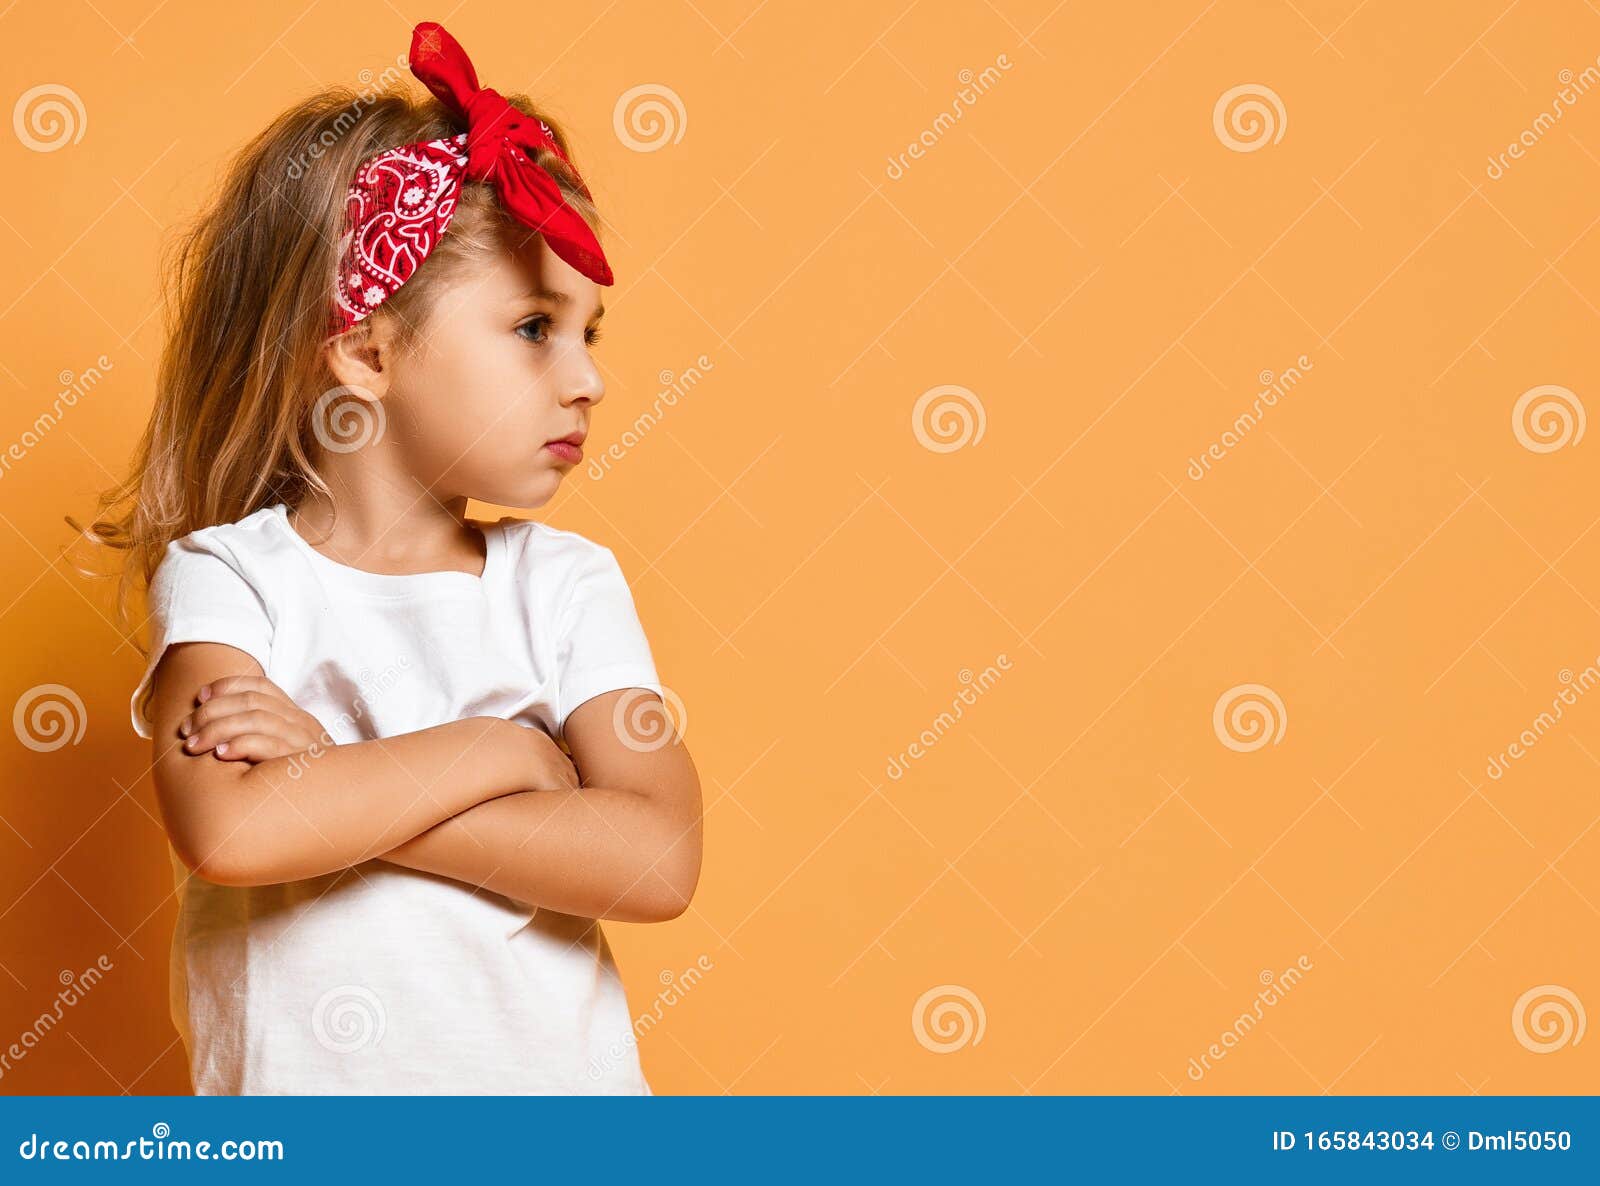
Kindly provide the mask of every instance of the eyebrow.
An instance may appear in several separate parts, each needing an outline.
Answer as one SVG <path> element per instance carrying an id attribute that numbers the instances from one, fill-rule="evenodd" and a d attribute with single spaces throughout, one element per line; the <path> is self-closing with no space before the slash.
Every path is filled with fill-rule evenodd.
<path id="1" fill-rule="evenodd" d="M 543 289 L 534 289 L 523 294 L 523 299 L 530 299 L 544 301 L 560 306 L 565 306 L 571 303 L 571 296 L 568 292 Z M 592 319 L 596 321 L 603 317 L 606 311 L 604 304 L 600 302 L 597 306 Z"/>

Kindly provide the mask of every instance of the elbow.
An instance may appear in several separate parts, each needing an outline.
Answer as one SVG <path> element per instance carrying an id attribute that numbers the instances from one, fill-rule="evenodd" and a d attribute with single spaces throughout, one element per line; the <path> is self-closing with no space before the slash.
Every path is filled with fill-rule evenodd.
<path id="1" fill-rule="evenodd" d="M 677 919 L 686 912 L 692 900 L 694 889 L 693 884 L 686 887 L 670 885 L 656 891 L 638 903 L 632 921 L 644 923 L 662 923 Z"/>
<path id="2" fill-rule="evenodd" d="M 248 770 L 230 769 L 226 774 L 208 771 L 210 777 L 203 781 L 174 777 L 179 771 L 189 775 L 193 767 L 157 768 L 155 783 L 163 824 L 173 852 L 190 874 L 210 883 L 226 886 L 254 886 L 282 881 L 263 866 L 260 840 L 247 825 L 249 813 L 233 806 L 249 798 L 240 793 Z"/>
<path id="3" fill-rule="evenodd" d="M 697 888 L 701 869 L 701 848 L 698 826 L 690 833 L 679 836 L 661 846 L 652 858 L 643 859 L 620 874 L 621 880 L 607 891 L 611 900 L 595 916 L 615 921 L 635 923 L 659 923 L 671 921 L 681 916 L 688 910 Z"/>
<path id="4" fill-rule="evenodd" d="M 226 863 L 214 860 L 203 862 L 197 867 L 191 867 L 191 872 L 196 876 L 215 885 L 231 887 L 251 887 L 276 883 L 277 879 L 258 872 L 250 867 L 234 863 Z"/>
<path id="5" fill-rule="evenodd" d="M 219 886 L 246 887 L 275 884 L 285 880 L 278 870 L 268 867 L 267 854 L 258 836 L 235 821 L 222 819 L 211 821 L 215 826 L 169 829 L 169 839 L 176 855 L 193 876 Z"/>
<path id="6" fill-rule="evenodd" d="M 697 889 L 702 865 L 701 845 L 697 829 L 692 837 L 684 837 L 670 848 L 656 864 L 649 880 L 650 890 L 638 904 L 640 922 L 668 922 L 680 917 L 688 910 Z"/>
<path id="7" fill-rule="evenodd" d="M 174 854 L 191 876 L 219 885 L 238 885 L 242 870 L 238 868 L 236 859 L 223 842 L 208 829 L 200 827 L 195 820 L 177 821 L 167 818 L 166 823 L 167 838 Z"/>
<path id="8" fill-rule="evenodd" d="M 612 912 L 609 917 L 622 921 L 641 923 L 664 923 L 678 918 L 687 911 L 692 899 L 692 886 L 687 892 L 671 887 L 656 889 L 648 894 L 637 895 L 622 909 Z"/>
<path id="9" fill-rule="evenodd" d="M 239 850 L 239 846 L 224 843 L 194 846 L 183 846 L 174 841 L 174 848 L 179 858 L 192 875 L 215 885 L 233 887 L 249 887 L 275 883 L 278 879 L 271 876 Z"/>
<path id="10" fill-rule="evenodd" d="M 248 886 L 268 883 L 264 873 L 250 857 L 243 829 L 225 815 L 206 817 L 193 813 L 175 818 L 164 811 L 168 841 L 174 854 L 191 875 L 213 884 L 225 886 Z"/>

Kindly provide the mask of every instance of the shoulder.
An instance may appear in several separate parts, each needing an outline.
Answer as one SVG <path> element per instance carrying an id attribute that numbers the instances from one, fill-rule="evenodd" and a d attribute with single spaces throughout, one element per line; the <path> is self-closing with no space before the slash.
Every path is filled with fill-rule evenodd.
<path id="1" fill-rule="evenodd" d="M 504 533 L 507 552 L 521 574 L 548 583 L 572 579 L 593 571 L 618 567 L 615 555 L 609 547 L 574 531 L 557 528 L 541 522 L 507 517 L 494 525 Z"/>
<path id="2" fill-rule="evenodd" d="M 190 588 L 209 589 L 220 583 L 244 582 L 265 598 L 275 572 L 281 572 L 287 548 L 282 535 L 282 518 L 275 506 L 258 510 L 234 522 L 204 527 L 169 542 L 151 583 L 152 594 L 170 596 Z"/>
<path id="3" fill-rule="evenodd" d="M 531 520 L 504 518 L 494 525 L 504 533 L 507 563 L 520 594 L 557 619 L 578 604 L 604 598 L 632 598 L 626 577 L 612 548 L 578 533 Z"/>

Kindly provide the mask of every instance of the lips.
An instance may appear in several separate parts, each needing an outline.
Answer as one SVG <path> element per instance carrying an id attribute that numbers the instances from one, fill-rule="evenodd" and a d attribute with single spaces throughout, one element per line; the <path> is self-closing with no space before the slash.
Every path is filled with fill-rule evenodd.
<path id="1" fill-rule="evenodd" d="M 562 438 L 558 438 L 547 442 L 544 447 L 561 459 L 570 463 L 575 464 L 581 461 L 582 455 L 581 447 L 586 435 L 583 431 L 579 431 Z"/>

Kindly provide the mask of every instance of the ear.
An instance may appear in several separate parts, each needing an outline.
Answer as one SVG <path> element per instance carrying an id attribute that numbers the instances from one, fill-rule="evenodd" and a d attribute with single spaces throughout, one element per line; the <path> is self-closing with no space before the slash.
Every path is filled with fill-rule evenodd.
<path id="1" fill-rule="evenodd" d="M 396 351 L 391 328 L 387 318 L 373 313 L 343 333 L 330 338 L 324 347 L 325 360 L 330 371 L 340 385 L 370 394 L 371 398 L 382 399 L 386 395 Z"/>

